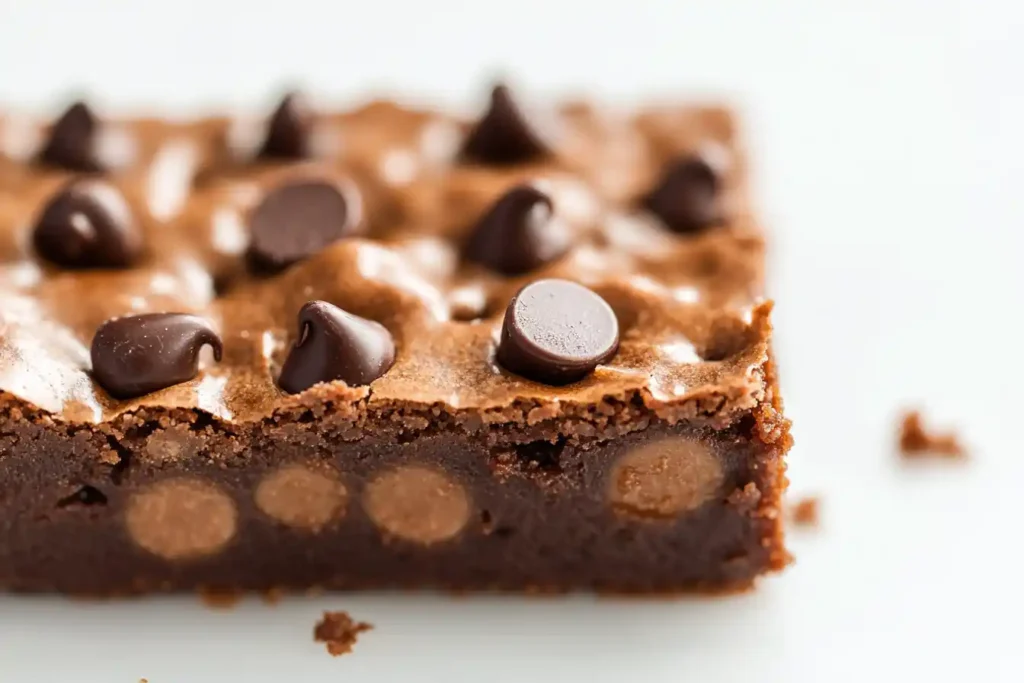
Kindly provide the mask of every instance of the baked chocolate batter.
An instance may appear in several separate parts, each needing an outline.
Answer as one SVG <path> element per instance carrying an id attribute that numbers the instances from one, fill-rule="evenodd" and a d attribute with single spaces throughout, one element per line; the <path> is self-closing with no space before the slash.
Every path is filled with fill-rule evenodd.
<path id="1" fill-rule="evenodd" d="M 0 355 L 0 587 L 101 594 L 219 587 L 237 589 L 426 586 L 460 589 L 668 591 L 742 586 L 787 562 L 779 524 L 789 424 L 782 416 L 770 353 L 770 303 L 762 299 L 764 239 L 748 204 L 742 152 L 730 113 L 720 108 L 684 106 L 615 113 L 582 103 L 528 108 L 501 86 L 475 121 L 380 101 L 343 113 L 318 112 L 294 92 L 263 120 L 115 120 L 78 102 L 53 124 L 0 119 Z"/>

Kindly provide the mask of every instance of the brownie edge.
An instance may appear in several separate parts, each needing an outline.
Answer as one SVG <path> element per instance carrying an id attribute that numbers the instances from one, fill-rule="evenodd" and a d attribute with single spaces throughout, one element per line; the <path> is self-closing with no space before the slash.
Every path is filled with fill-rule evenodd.
<path id="1" fill-rule="evenodd" d="M 393 416 L 394 427 L 355 438 L 336 413 L 264 424 L 242 438 L 203 421 L 161 420 L 138 423 L 114 440 L 92 430 L 72 433 L 38 415 L 27 414 L 7 403 L 0 422 L 8 447 L 0 463 L 0 534 L 0 586 L 11 590 L 107 595 L 215 587 L 259 591 L 268 589 L 429 587 L 456 590 L 508 590 L 646 592 L 738 589 L 787 563 L 778 511 L 786 481 L 783 455 L 790 443 L 787 421 L 781 416 L 772 363 L 766 360 L 764 400 L 720 426 L 713 412 L 673 422 L 631 402 L 602 406 L 608 415 L 596 420 L 556 414 L 536 425 L 473 433 L 451 428 L 429 428 L 410 440 L 401 429 L 402 418 Z"/>

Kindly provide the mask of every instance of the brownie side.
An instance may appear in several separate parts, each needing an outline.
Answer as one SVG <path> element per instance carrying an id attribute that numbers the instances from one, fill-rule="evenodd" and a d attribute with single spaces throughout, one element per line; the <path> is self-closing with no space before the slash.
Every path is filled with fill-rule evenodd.
<path id="1" fill-rule="evenodd" d="M 412 414 L 374 415 L 377 430 L 352 429 L 361 417 L 350 410 L 326 408 L 319 416 L 300 413 L 244 431 L 190 414 L 139 416 L 106 439 L 93 430 L 72 430 L 6 404 L 0 427 L 8 447 L 0 461 L 0 585 L 5 589 L 103 595 L 223 587 L 247 590 L 325 588 L 441 587 L 447 589 L 553 590 L 588 589 L 621 592 L 666 592 L 744 587 L 762 572 L 785 566 L 778 507 L 785 480 L 782 456 L 789 444 L 788 425 L 778 412 L 771 362 L 763 366 L 769 392 L 752 408 L 727 418 L 695 403 L 689 420 L 662 419 L 636 395 L 574 415 L 569 412 L 497 428 L 468 429 L 442 410 L 427 428 Z"/>

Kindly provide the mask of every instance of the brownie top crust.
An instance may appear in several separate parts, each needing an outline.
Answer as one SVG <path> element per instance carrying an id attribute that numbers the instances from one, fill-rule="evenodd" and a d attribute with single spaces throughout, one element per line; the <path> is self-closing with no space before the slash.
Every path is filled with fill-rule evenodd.
<path id="1" fill-rule="evenodd" d="M 379 100 L 338 114 L 318 109 L 294 92 L 262 116 L 177 121 L 148 119 L 114 120 L 78 102 L 52 122 L 0 116 L 0 387 L 6 399 L 62 422 L 101 423 L 135 411 L 202 411 L 229 425 L 264 420 L 297 407 L 328 403 L 372 410 L 388 404 L 416 412 L 496 413 L 518 404 L 532 409 L 638 400 L 655 411 L 706 398 L 720 415 L 748 409 L 762 397 L 768 348 L 770 303 L 762 302 L 763 238 L 750 210 L 741 149 L 729 111 L 697 104 L 617 111 L 577 102 L 531 108 L 501 85 L 479 111 L 463 117 Z M 558 307 L 559 320 L 539 320 L 550 313 L 532 298 L 510 308 L 519 290 L 539 280 L 571 280 L 598 296 L 578 305 L 615 316 L 574 344 L 529 338 L 563 329 L 576 304 Z"/>

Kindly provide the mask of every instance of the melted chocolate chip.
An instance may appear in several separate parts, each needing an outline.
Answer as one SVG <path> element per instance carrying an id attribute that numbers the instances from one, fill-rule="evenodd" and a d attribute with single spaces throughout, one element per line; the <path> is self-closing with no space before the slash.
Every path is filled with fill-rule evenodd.
<path id="1" fill-rule="evenodd" d="M 462 159 L 488 165 L 511 165 L 523 163 L 547 156 L 551 150 L 543 135 L 514 100 L 508 87 L 504 85 L 497 85 L 492 89 L 490 107 L 468 135 L 462 149 Z"/>
<path id="2" fill-rule="evenodd" d="M 141 253 L 142 235 L 130 207 L 117 187 L 98 179 L 80 179 L 71 182 L 53 196 L 44 207 L 33 229 L 33 244 L 38 254 L 48 261 L 67 268 L 123 268 L 131 265 Z"/>
<path id="3" fill-rule="evenodd" d="M 293 92 L 285 95 L 269 119 L 267 127 L 267 134 L 260 152 L 260 157 L 279 159 L 301 159 L 311 156 L 311 134 L 313 127 L 313 114 L 304 97 L 300 93 Z"/>
<path id="4" fill-rule="evenodd" d="M 220 360 L 222 352 L 222 342 L 207 320 L 194 315 L 175 313 L 153 313 L 111 319 L 100 326 L 93 339 L 91 349 L 93 378 L 112 396 L 119 399 L 133 398 L 190 380 L 198 373 L 198 358 L 201 347 L 208 344 L 213 348 L 215 359 Z"/>
<path id="5" fill-rule="evenodd" d="M 465 257 L 469 260 L 479 263 L 503 274 L 512 276 L 525 274 L 561 256 L 569 248 L 569 238 L 563 224 L 554 217 L 552 200 L 547 194 L 530 185 L 522 185 L 512 189 L 499 199 L 478 222 L 465 248 Z"/>
<path id="6" fill-rule="evenodd" d="M 508 306 L 497 351 L 497 361 L 507 369 L 532 380 L 554 386 L 578 381 L 614 355 L 618 347 L 618 322 L 612 309 L 600 296 L 583 286 L 566 280 L 548 279 L 534 282 L 521 289 Z"/>
<path id="7" fill-rule="evenodd" d="M 354 232 L 358 225 L 359 205 L 355 194 L 334 183 L 314 180 L 292 181 L 272 189 L 254 209 L 249 218 L 251 236 L 250 259 L 261 270 L 276 271 L 317 253 L 333 242 Z"/>
<path id="8" fill-rule="evenodd" d="M 395 346 L 390 332 L 379 323 L 356 316 L 324 301 L 311 301 L 303 306 L 298 315 L 300 335 L 285 361 L 279 379 L 279 386 L 285 391 L 292 394 L 301 392 L 317 383 L 341 380 L 350 386 L 367 385 L 384 374 L 394 364 Z"/>
<path id="9" fill-rule="evenodd" d="M 644 206 L 662 220 L 671 230 L 681 233 L 692 233 L 700 230 L 723 219 L 720 172 L 706 159 L 698 154 L 679 159 L 667 167 L 659 183 L 643 200 Z"/>

